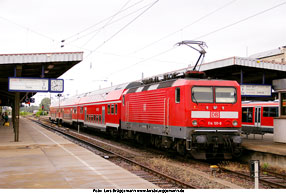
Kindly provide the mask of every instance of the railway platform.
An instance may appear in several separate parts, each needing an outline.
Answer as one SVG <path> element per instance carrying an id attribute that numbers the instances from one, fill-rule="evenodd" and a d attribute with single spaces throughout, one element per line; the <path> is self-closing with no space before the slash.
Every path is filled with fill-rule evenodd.
<path id="1" fill-rule="evenodd" d="M 260 164 L 263 165 L 268 165 L 270 166 L 282 168 L 286 170 L 286 144 L 284 143 L 278 143 L 273 141 L 273 134 L 268 134 L 268 133 L 263 135 L 254 135 L 254 134 L 246 136 L 247 135 L 243 135 L 243 141 L 242 145 L 245 150 L 242 157 L 244 161 L 255 160 L 260 160 Z"/>
<path id="2" fill-rule="evenodd" d="M 20 118 L 20 135 L 19 142 L 14 142 L 13 126 L 2 126 L 2 121 L 0 127 L 0 189 L 12 188 L 28 188 L 71 189 L 75 188 L 86 189 L 133 189 L 158 188 L 157 186 L 133 174 L 122 168 L 82 147 L 67 140 L 47 130 L 27 119 Z"/>

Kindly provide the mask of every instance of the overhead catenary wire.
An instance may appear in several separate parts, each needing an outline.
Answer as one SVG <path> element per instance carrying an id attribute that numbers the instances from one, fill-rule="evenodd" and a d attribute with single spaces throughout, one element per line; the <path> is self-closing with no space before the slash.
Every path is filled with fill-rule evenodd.
<path id="1" fill-rule="evenodd" d="M 80 38 L 76 36 L 78 36 L 85 32 L 102 23 L 110 19 L 111 18 L 113 18 L 115 14 L 114 14 L 110 16 L 104 19 L 103 19 L 100 21 L 82 30 L 62 40 L 65 41 L 73 41 L 78 39 Z M 144 1 L 146 0 L 142 0 L 140 1 L 139 1 L 135 3 L 120 11 L 119 13 L 121 13 L 139 4 Z"/>
<path id="2" fill-rule="evenodd" d="M 53 38 L 37 31 L 33 30 L 29 27 L 19 24 L 13 21 L 2 16 L 0 16 L 1 19 L 13 24 L 19 27 L 29 31 L 30 32 L 31 32 L 46 39 L 48 39 L 52 41 L 52 42 L 56 42 L 60 43 L 60 41 Z"/>
<path id="3" fill-rule="evenodd" d="M 106 27 L 113 24 L 118 22 L 124 19 L 125 18 L 130 16 L 140 11 L 154 3 L 150 3 L 150 4 L 145 5 L 134 11 L 128 14 L 123 16 L 118 19 L 111 22 L 107 25 L 104 27 Z M 99 28 L 93 30 L 87 33 L 82 35 L 82 36 L 77 37 L 77 38 L 67 42 L 65 40 L 61 40 L 66 43 L 64 44 L 67 45 L 71 44 L 71 43 L 76 41 L 81 40 L 81 39 L 86 37 L 103 29 L 103 27 L 99 27 Z"/>
<path id="4" fill-rule="evenodd" d="M 156 57 L 160 56 L 169 52 L 173 50 L 174 48 L 175 50 L 175 47 L 171 47 L 173 48 L 170 48 L 154 55 L 153 55 L 150 57 L 144 59 L 129 66 L 115 71 L 107 75 L 106 77 L 108 77 L 116 73 L 118 73 L 131 68 L 135 66 L 150 60 Z"/>
<path id="5" fill-rule="evenodd" d="M 227 3 L 214 10 L 199 18 L 191 23 L 186 25 L 178 30 L 172 32 L 157 40 L 150 43 L 146 45 L 141 48 L 134 51 L 131 53 L 133 54 L 137 53 L 145 49 L 150 47 L 155 44 L 172 36 L 193 25 L 207 18 L 215 13 L 232 4 L 238 0 L 234 0 L 232 1 Z"/>
<path id="6" fill-rule="evenodd" d="M 223 30 L 238 24 L 248 20 L 252 18 L 267 12 L 279 7 L 286 4 L 286 1 L 285 1 L 281 3 L 264 10 L 261 11 L 249 16 L 235 22 L 222 27 L 205 34 L 197 37 L 196 36 L 195 40 L 198 39 L 208 36 L 215 33 Z"/>
<path id="7" fill-rule="evenodd" d="M 201 36 L 199 36 L 193 39 L 193 40 L 197 40 L 201 38 L 205 37 L 220 31 L 233 26 L 240 23 L 248 20 L 254 17 L 262 14 L 279 7 L 286 4 L 286 1 L 285 1 L 281 3 L 266 9 L 256 13 L 250 16 L 244 18 L 233 23 L 227 25 L 215 30 L 205 34 Z M 120 72 L 142 63 L 150 60 L 154 58 L 164 54 L 174 49 L 172 48 L 173 49 L 169 49 L 165 51 L 164 51 L 152 56 L 138 62 L 129 66 L 116 71 L 117 72 L 110 73 L 108 76 L 112 75 L 116 73 Z"/>
<path id="8" fill-rule="evenodd" d="M 83 47 L 89 43 L 99 32 L 100 34 L 100 31 L 106 27 L 109 25 L 107 24 L 111 24 L 110 23 L 117 15 L 121 13 L 121 12 L 124 8 L 125 7 L 128 5 L 131 0 L 127 0 L 124 4 L 119 10 L 120 11 L 118 11 L 113 15 L 111 16 L 113 17 L 110 17 L 103 27 L 101 29 L 101 30 L 100 30 L 89 39 L 81 46 Z"/>
<path id="9" fill-rule="evenodd" d="M 154 2 L 148 7 L 144 10 L 138 15 L 133 19 L 121 28 L 115 33 L 107 39 L 104 41 L 97 47 L 88 54 L 85 58 L 89 57 L 89 56 L 100 48 L 108 42 L 122 31 L 130 25 L 135 21 L 141 16 L 149 10 L 158 2 L 160 1 L 158 0 L 157 0 Z"/>

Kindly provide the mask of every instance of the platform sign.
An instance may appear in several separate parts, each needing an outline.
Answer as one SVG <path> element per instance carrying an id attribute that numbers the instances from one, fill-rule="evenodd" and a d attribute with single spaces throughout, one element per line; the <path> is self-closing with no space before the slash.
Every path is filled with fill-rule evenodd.
<path id="1" fill-rule="evenodd" d="M 9 91 L 16 92 L 48 92 L 49 90 L 49 79 L 47 78 L 35 78 L 17 77 L 9 77 L 8 79 Z"/>
<path id="2" fill-rule="evenodd" d="M 241 87 L 241 96 L 247 97 L 245 96 L 252 97 L 268 97 L 272 95 L 272 86 L 270 85 L 262 85 L 246 84 L 242 84 Z"/>

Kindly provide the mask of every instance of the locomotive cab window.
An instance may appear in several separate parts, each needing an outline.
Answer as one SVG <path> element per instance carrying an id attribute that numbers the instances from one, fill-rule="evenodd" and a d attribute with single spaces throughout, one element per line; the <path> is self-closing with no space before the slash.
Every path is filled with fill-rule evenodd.
<path id="1" fill-rule="evenodd" d="M 218 103 L 235 103 L 236 101 L 236 89 L 233 87 L 216 87 L 215 90 L 215 102 Z"/>
<path id="2" fill-rule="evenodd" d="M 198 86 L 194 86 L 192 89 L 192 101 L 196 103 L 213 103 L 213 91 L 212 87 Z"/>
<path id="3" fill-rule="evenodd" d="M 179 87 L 175 89 L 175 101 L 176 103 L 180 103 L 180 88 Z"/>

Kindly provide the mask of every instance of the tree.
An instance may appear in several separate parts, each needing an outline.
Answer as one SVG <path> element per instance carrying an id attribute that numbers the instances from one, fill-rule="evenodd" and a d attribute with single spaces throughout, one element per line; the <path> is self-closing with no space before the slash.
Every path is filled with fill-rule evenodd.
<path id="1" fill-rule="evenodd" d="M 50 105 L 51 105 L 51 101 L 50 98 L 46 98 L 42 99 L 42 100 L 40 104 L 40 107 L 38 107 L 45 111 L 49 111 Z"/>

